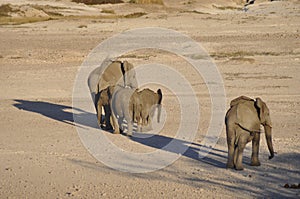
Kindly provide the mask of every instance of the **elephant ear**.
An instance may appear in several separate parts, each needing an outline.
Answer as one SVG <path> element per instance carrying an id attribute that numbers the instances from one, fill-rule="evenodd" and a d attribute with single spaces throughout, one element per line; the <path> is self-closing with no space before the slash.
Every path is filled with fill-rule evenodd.
<path id="1" fill-rule="evenodd" d="M 265 110 L 266 104 L 260 99 L 262 98 L 256 98 L 255 105 L 257 109 L 258 115 L 261 123 L 264 123 L 265 119 Z"/>
<path id="2" fill-rule="evenodd" d="M 254 101 L 246 101 L 248 102 L 240 103 L 237 106 L 237 124 L 242 128 L 248 131 L 253 132 L 260 132 L 260 121 L 258 117 L 257 111 L 254 105 Z"/>

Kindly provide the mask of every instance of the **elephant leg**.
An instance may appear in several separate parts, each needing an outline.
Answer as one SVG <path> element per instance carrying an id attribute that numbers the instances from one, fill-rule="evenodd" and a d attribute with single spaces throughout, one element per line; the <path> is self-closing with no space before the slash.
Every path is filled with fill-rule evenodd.
<path id="1" fill-rule="evenodd" d="M 113 129 L 110 121 L 111 115 L 111 110 L 109 105 L 107 105 L 104 107 L 105 113 L 105 121 L 106 127 L 105 125 L 105 130 L 111 130 Z"/>
<path id="2" fill-rule="evenodd" d="M 123 128 L 123 122 L 124 118 L 123 117 L 119 117 L 117 121 L 118 121 L 119 130 L 120 134 L 121 132 L 122 134 L 124 129 Z"/>
<path id="3" fill-rule="evenodd" d="M 142 128 L 141 118 L 139 117 L 137 117 L 137 131 L 140 132 L 141 132 Z"/>
<path id="4" fill-rule="evenodd" d="M 134 122 L 130 121 L 128 123 L 128 129 L 127 136 L 132 136 L 133 128 L 133 123 Z"/>
<path id="5" fill-rule="evenodd" d="M 116 114 L 112 113 L 112 120 L 114 129 L 113 133 L 116 134 L 120 134 L 120 130 L 118 122 L 118 120 L 115 115 Z"/>
<path id="6" fill-rule="evenodd" d="M 132 112 L 129 110 L 129 108 L 125 109 L 124 110 L 124 115 L 125 119 L 127 122 L 127 136 L 132 136 L 133 128 L 134 118 L 132 118 L 133 114 L 129 114 Z"/>
<path id="7" fill-rule="evenodd" d="M 249 137 L 249 133 L 243 130 L 239 129 L 237 133 L 237 135 L 239 135 L 237 146 L 236 145 L 234 157 L 235 159 L 235 169 L 238 170 L 243 170 L 244 168 L 242 164 L 243 156 L 243 152 L 245 147 L 247 143 L 247 141 Z"/>
<path id="8" fill-rule="evenodd" d="M 152 129 L 153 131 L 152 122 L 152 116 L 150 115 L 149 114 L 148 119 L 147 130 L 151 131 Z"/>
<path id="9" fill-rule="evenodd" d="M 138 124 L 137 122 L 138 127 L 138 131 L 141 132 L 142 132 L 142 126 L 143 122 L 142 124 L 143 120 L 141 114 L 138 118 Z"/>
<path id="10" fill-rule="evenodd" d="M 260 162 L 258 157 L 259 155 L 259 151 L 260 137 L 260 133 L 254 133 L 254 136 L 252 142 L 252 151 L 251 162 L 251 166 L 260 166 Z"/>
<path id="11" fill-rule="evenodd" d="M 98 124 L 102 129 L 103 127 L 102 112 L 102 103 L 98 102 L 97 105 L 97 110 L 96 108 L 97 112 L 97 118 Z"/>
<path id="12" fill-rule="evenodd" d="M 228 129 L 230 128 L 226 129 L 227 138 L 228 154 L 228 158 L 226 166 L 226 168 L 234 168 L 234 159 L 235 143 L 235 133 L 233 129 Z"/>

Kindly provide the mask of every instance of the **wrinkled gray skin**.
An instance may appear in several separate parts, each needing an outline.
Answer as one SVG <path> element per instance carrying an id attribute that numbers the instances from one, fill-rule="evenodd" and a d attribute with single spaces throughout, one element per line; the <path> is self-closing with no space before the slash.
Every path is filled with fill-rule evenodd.
<path id="1" fill-rule="evenodd" d="M 153 116 L 154 110 L 153 108 L 157 106 L 158 108 L 158 114 L 157 119 L 159 123 L 161 110 L 162 93 L 160 89 L 158 89 L 157 93 L 149 89 L 145 89 L 138 92 L 138 89 L 124 88 L 120 87 L 116 88 L 111 101 L 112 113 L 113 119 L 114 133 L 118 134 L 123 131 L 122 125 L 125 118 L 128 126 L 128 131 L 127 135 L 130 136 L 132 135 L 134 121 L 138 123 L 138 128 L 141 124 L 145 125 L 149 123 L 151 124 L 151 119 Z"/>
<path id="2" fill-rule="evenodd" d="M 143 127 L 147 126 L 151 128 L 149 129 L 152 129 L 152 123 L 151 121 L 153 117 L 156 106 L 158 108 L 157 121 L 158 122 L 160 122 L 162 95 L 161 89 L 158 89 L 156 93 L 153 91 L 147 88 L 142 90 L 137 93 L 138 98 L 137 102 L 134 107 L 135 107 L 134 114 L 135 121 L 137 122 L 139 132 L 140 131 L 142 131 L 142 125 Z"/>
<path id="3" fill-rule="evenodd" d="M 227 168 L 234 168 L 237 170 L 243 170 L 242 160 L 243 156 L 243 151 L 245 147 L 248 142 L 252 141 L 252 149 L 251 166 L 259 166 L 260 164 L 258 156 L 259 154 L 260 130 L 260 125 L 264 126 L 265 135 L 267 142 L 268 147 L 270 154 L 269 159 L 272 159 L 274 156 L 274 152 L 272 142 L 272 127 L 270 115 L 269 110 L 267 106 L 260 98 L 256 98 L 256 100 L 243 96 L 241 96 L 231 101 L 230 108 L 227 112 L 225 119 L 228 150 L 228 155 Z"/>
<path id="4" fill-rule="evenodd" d="M 123 128 L 122 126 L 124 118 L 127 121 L 128 129 L 127 135 L 130 136 L 132 135 L 133 127 L 134 119 L 133 121 L 133 116 L 134 104 L 132 99 L 137 95 L 136 91 L 137 90 L 126 87 L 126 88 L 116 86 L 114 94 L 113 92 L 113 94 L 111 102 L 112 116 L 113 125 L 114 129 L 114 134 L 118 134 L 122 133 L 124 129 Z"/>
<path id="5" fill-rule="evenodd" d="M 95 104 L 96 112 L 97 110 L 98 123 L 103 129 L 109 130 L 112 128 L 109 117 L 111 112 L 110 107 L 106 104 L 110 102 L 112 94 L 112 90 L 110 93 L 107 93 L 109 87 L 111 88 L 117 85 L 120 87 L 124 87 L 137 88 L 137 81 L 135 75 L 135 71 L 133 65 L 126 61 L 122 62 L 123 61 L 114 61 L 106 60 L 102 63 L 105 65 L 108 65 L 104 72 L 102 71 L 104 67 L 99 67 L 94 70 L 91 74 L 88 80 L 88 84 L 91 92 L 92 98 Z M 102 121 L 102 108 L 100 108 L 101 104 L 103 106 L 105 119 L 106 120 Z M 108 116 L 105 115 L 108 113 Z M 105 128 L 104 126 L 105 123 Z"/>

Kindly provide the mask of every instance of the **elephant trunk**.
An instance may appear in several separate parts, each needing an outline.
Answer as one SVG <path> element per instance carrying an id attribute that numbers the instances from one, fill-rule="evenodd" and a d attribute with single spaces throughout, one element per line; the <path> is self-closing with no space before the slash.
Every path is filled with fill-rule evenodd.
<path id="1" fill-rule="evenodd" d="M 158 108 L 157 121 L 159 124 L 160 120 L 162 106 L 161 101 L 162 103 L 162 93 L 161 89 L 159 89 L 157 90 L 158 98 Z"/>
<path id="2" fill-rule="evenodd" d="M 265 134 L 268 147 L 270 154 L 269 159 L 272 159 L 274 156 L 274 151 L 272 141 L 272 127 L 268 125 L 264 125 Z"/>

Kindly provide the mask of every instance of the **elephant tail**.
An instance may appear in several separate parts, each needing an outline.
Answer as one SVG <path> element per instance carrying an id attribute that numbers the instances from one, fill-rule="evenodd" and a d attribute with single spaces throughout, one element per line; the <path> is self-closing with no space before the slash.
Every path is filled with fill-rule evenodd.
<path id="1" fill-rule="evenodd" d="M 162 100 L 162 93 L 161 89 L 158 89 L 157 92 L 159 96 L 158 104 L 161 104 Z"/>

